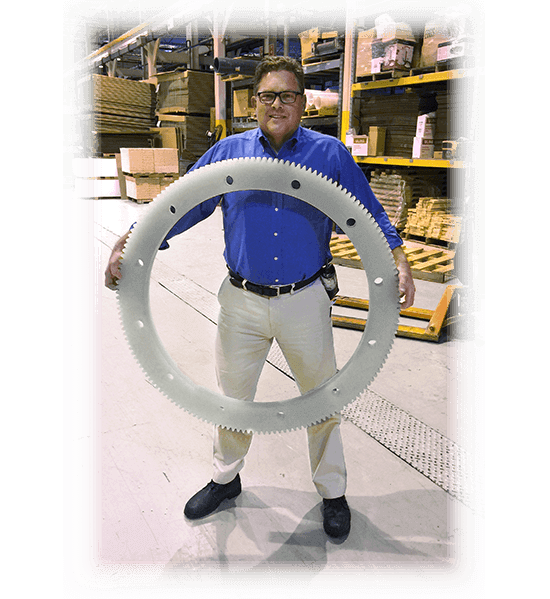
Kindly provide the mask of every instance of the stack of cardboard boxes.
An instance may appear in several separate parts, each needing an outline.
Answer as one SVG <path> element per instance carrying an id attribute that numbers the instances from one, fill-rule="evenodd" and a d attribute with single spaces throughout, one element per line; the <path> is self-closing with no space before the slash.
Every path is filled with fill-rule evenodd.
<path id="1" fill-rule="evenodd" d="M 401 70 L 406 71 L 415 66 L 415 53 L 418 45 L 410 26 L 405 23 L 387 23 L 359 33 L 357 38 L 356 77 L 361 77 L 375 73 L 380 73 L 386 71 Z"/>
<path id="2" fill-rule="evenodd" d="M 151 201 L 165 188 L 179 178 L 178 151 L 174 148 L 121 148 L 121 169 L 125 178 L 126 196 L 141 203 Z"/>

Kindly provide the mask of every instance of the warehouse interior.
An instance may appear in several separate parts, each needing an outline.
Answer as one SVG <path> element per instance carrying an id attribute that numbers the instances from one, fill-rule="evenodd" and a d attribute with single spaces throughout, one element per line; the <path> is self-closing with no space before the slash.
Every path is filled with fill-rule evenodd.
<path id="1" fill-rule="evenodd" d="M 481 142 L 476 110 L 480 89 L 481 52 L 477 41 L 482 15 L 464 4 L 442 8 L 426 1 L 421 9 L 406 2 L 377 3 L 352 10 L 320 10 L 306 2 L 221 7 L 207 2 L 196 8 L 180 2 L 160 10 L 156 4 L 120 2 L 102 9 L 92 1 L 71 22 L 75 67 L 68 85 L 66 117 L 70 136 L 64 155 L 66 192 L 79 203 L 78 218 L 91 238 L 85 247 L 93 253 L 94 370 L 96 377 L 86 412 L 91 415 L 90 463 L 91 561 L 98 572 L 134 577 L 145 586 L 211 583 L 221 587 L 245 579 L 252 596 L 263 596 L 260 584 L 279 584 L 278 576 L 292 578 L 291 598 L 322 582 L 329 589 L 339 574 L 421 573 L 436 580 L 471 575 L 481 507 L 477 436 L 475 348 L 479 317 L 477 244 L 479 237 L 476 156 Z M 103 286 L 103 273 L 116 240 L 164 198 L 164 190 L 183 182 L 190 166 L 219 139 L 258 127 L 251 104 L 253 68 L 264 54 L 289 55 L 301 62 L 306 76 L 307 104 L 302 126 L 337 137 L 347 146 L 403 240 L 417 289 L 414 307 L 401 312 L 392 346 L 378 375 L 341 413 L 353 530 L 343 544 L 324 535 L 319 500 L 311 481 L 304 429 L 256 434 L 243 472 L 243 494 L 204 520 L 191 522 L 183 516 L 184 502 L 211 478 L 212 424 L 179 407 L 156 388 L 132 355 L 121 321 L 117 294 Z M 219 207 L 213 215 L 171 241 L 169 250 L 157 254 L 151 273 L 150 304 L 159 338 L 180 369 L 196 384 L 216 391 L 214 356 L 218 289 L 225 276 L 222 215 Z M 338 368 L 353 359 L 368 322 L 369 289 L 362 260 L 343 228 L 335 224 L 331 247 L 340 289 L 332 314 Z M 259 379 L 258 402 L 295 398 L 298 389 L 276 344 Z"/>

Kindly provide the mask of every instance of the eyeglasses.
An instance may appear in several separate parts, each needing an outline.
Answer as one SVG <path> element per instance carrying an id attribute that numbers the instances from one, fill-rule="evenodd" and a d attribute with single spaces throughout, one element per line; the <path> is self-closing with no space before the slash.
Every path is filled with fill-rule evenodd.
<path id="1" fill-rule="evenodd" d="M 260 102 L 265 105 L 272 105 L 278 96 L 280 100 L 283 104 L 294 104 L 298 96 L 303 94 L 301 92 L 291 91 L 274 92 L 270 91 L 256 93 Z"/>

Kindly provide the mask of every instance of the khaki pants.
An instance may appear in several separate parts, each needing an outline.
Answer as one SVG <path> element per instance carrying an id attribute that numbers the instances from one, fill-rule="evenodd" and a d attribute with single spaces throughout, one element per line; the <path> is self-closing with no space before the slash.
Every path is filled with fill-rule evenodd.
<path id="1" fill-rule="evenodd" d="M 329 299 L 320 280 L 295 293 L 272 298 L 267 298 L 236 288 L 226 277 L 219 291 L 220 312 L 216 344 L 216 367 L 219 386 L 223 393 L 230 397 L 250 401 L 254 399 L 259 378 L 273 340 L 276 339 L 294 376 L 301 395 L 322 384 L 336 373 L 336 367 Z M 307 429 L 312 478 L 318 492 L 323 498 L 334 498 L 345 494 L 346 474 L 340 428 L 341 415 L 336 415 Z M 214 481 L 221 484 L 229 483 L 242 468 L 253 435 L 216 427 L 214 441 Z"/>

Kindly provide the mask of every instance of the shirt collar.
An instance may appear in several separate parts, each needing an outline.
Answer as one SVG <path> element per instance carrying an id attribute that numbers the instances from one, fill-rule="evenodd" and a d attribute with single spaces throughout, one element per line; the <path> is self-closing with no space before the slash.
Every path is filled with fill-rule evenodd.
<path id="1" fill-rule="evenodd" d="M 283 148 L 294 149 L 298 143 L 300 138 L 302 134 L 302 127 L 299 125 L 297 129 L 294 133 L 289 140 L 287 140 L 283 146 Z M 264 146 L 272 147 L 269 141 L 262 131 L 259 126 L 257 129 L 257 137 L 261 142 Z"/>

